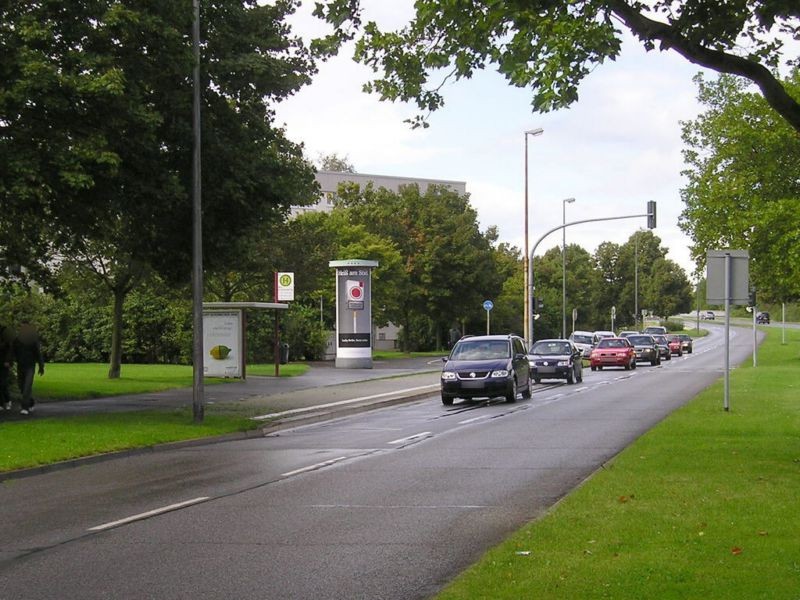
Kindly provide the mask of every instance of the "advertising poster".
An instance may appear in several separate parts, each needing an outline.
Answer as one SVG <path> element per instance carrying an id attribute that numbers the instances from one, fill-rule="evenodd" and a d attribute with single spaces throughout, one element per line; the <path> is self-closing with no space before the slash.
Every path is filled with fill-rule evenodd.
<path id="1" fill-rule="evenodd" d="M 223 377 L 238 378 L 242 376 L 241 335 L 241 318 L 242 314 L 240 310 L 230 311 L 209 311 L 203 313 L 203 329 L 204 375 L 211 377 Z"/>

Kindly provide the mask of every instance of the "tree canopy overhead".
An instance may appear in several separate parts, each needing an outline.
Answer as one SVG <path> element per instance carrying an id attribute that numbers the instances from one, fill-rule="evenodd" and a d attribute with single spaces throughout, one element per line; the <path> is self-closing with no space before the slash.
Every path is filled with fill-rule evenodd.
<path id="1" fill-rule="evenodd" d="M 491 0 L 416 0 L 416 16 L 406 27 L 394 32 L 382 32 L 373 21 L 362 25 L 360 0 L 329 0 L 318 2 L 315 14 L 335 26 L 334 34 L 317 41 L 314 49 L 321 54 L 334 53 L 342 42 L 358 35 L 355 58 L 373 68 L 379 77 L 364 87 L 385 99 L 415 102 L 423 114 L 413 118 L 412 124 L 426 126 L 426 114 L 443 106 L 442 85 L 449 79 L 470 78 L 475 71 L 492 65 L 514 86 L 532 88 L 534 110 L 545 111 L 566 107 L 577 100 L 579 83 L 596 65 L 617 58 L 621 47 L 621 26 L 629 30 L 647 49 L 674 50 L 691 62 L 716 71 L 744 77 L 756 84 L 767 101 L 795 130 L 800 131 L 800 102 L 788 92 L 774 72 L 783 58 L 784 38 L 800 39 L 800 4 L 795 0 L 652 0 L 646 3 L 634 0 L 513 0 L 498 2 Z M 798 56 L 787 57 L 788 64 L 797 64 Z"/>

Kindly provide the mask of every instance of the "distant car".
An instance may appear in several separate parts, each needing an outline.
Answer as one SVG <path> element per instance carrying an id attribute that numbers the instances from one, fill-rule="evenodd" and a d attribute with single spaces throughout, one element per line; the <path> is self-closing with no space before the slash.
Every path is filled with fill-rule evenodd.
<path id="1" fill-rule="evenodd" d="M 701 319 L 708 320 L 715 320 L 715 314 L 713 311 L 709 310 L 704 312 L 701 315 Z"/>
<path id="2" fill-rule="evenodd" d="M 671 354 L 676 355 L 680 357 L 683 355 L 683 345 L 682 341 L 678 335 L 667 335 L 668 346 Z"/>
<path id="3" fill-rule="evenodd" d="M 666 335 L 657 334 L 653 335 L 651 333 L 651 336 L 655 342 L 659 350 L 660 358 L 667 361 L 671 360 L 671 353 Z"/>
<path id="4" fill-rule="evenodd" d="M 636 355 L 633 345 L 625 338 L 617 337 L 615 338 L 605 338 L 599 341 L 597 345 L 591 353 L 590 360 L 590 367 L 592 371 L 601 370 L 605 367 L 612 366 L 622 367 L 626 370 L 636 369 Z"/>
<path id="5" fill-rule="evenodd" d="M 524 342 L 520 337 L 512 335 L 467 336 L 458 341 L 445 361 L 441 375 L 441 398 L 444 405 L 452 405 L 455 398 L 489 398 L 503 396 L 507 402 L 515 402 L 518 391 L 522 393 L 523 398 L 530 398 L 532 390 L 530 376 L 530 368 Z"/>
<path id="6" fill-rule="evenodd" d="M 666 335 L 667 331 L 666 327 L 660 326 L 649 326 L 644 329 L 642 333 L 653 335 Z"/>
<path id="7" fill-rule="evenodd" d="M 641 332 L 630 330 L 623 330 L 625 331 L 620 331 L 617 336 L 617 337 L 624 338 L 628 337 L 631 335 L 639 335 L 640 333 Z"/>
<path id="8" fill-rule="evenodd" d="M 580 350 L 584 358 L 589 358 L 593 345 L 593 333 L 586 331 L 575 331 L 569 336 L 569 340 Z"/>
<path id="9" fill-rule="evenodd" d="M 572 343 L 566 339 L 547 339 L 535 342 L 531 347 L 528 356 L 532 378 L 535 383 L 539 383 L 543 379 L 564 379 L 570 384 L 582 381 L 582 352 Z"/>
<path id="10" fill-rule="evenodd" d="M 659 350 L 652 336 L 645 334 L 641 334 L 634 336 L 630 336 L 626 338 L 634 347 L 637 361 L 648 361 L 653 366 L 657 366 L 661 363 Z"/>
<path id="11" fill-rule="evenodd" d="M 756 323 L 759 324 L 770 324 L 770 316 L 768 312 L 759 312 L 756 316 Z"/>
<path id="12" fill-rule="evenodd" d="M 692 354 L 693 352 L 693 339 L 687 334 L 683 333 L 681 334 L 677 334 L 681 341 L 683 351 Z"/>
<path id="13" fill-rule="evenodd" d="M 596 346 L 599 341 L 604 338 L 611 337 L 616 337 L 616 335 L 613 331 L 609 331 L 597 330 L 599 331 L 594 331 L 593 336 L 593 344 Z"/>

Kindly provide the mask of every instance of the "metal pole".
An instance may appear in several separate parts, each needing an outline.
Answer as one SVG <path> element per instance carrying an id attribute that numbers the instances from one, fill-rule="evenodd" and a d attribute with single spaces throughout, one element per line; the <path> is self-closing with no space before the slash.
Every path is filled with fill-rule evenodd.
<path id="1" fill-rule="evenodd" d="M 635 291 L 634 298 L 635 302 L 634 319 L 634 329 L 638 329 L 639 310 L 638 297 L 638 246 L 639 236 L 637 231 L 635 235 Z"/>
<path id="2" fill-rule="evenodd" d="M 699 276 L 696 285 L 696 331 L 699 335 L 700 327 L 700 292 L 699 285 L 700 281 Z"/>
<path id="3" fill-rule="evenodd" d="M 566 222 L 566 216 L 565 209 L 566 203 L 570 203 L 574 202 L 575 198 L 562 199 L 562 225 L 565 225 L 562 229 L 562 339 L 566 338 L 566 257 L 566 246 L 565 242 Z"/>
<path id="4" fill-rule="evenodd" d="M 524 133 L 525 144 L 524 142 L 524 245 L 525 247 L 523 260 L 524 278 L 524 307 L 523 332 L 527 343 L 530 344 L 531 340 L 531 325 L 530 321 L 531 313 L 531 293 L 529 289 L 529 262 L 528 253 L 529 243 L 528 230 L 529 224 L 528 201 L 528 131 Z"/>
<path id="5" fill-rule="evenodd" d="M 486 310 L 486 335 L 490 335 L 490 310 Z"/>
<path id="6" fill-rule="evenodd" d="M 755 305 L 751 308 L 753 308 L 753 361 L 753 368 L 757 367 L 757 324 L 756 319 L 757 309 Z"/>
<path id="7" fill-rule="evenodd" d="M 785 302 L 782 302 L 782 345 L 786 345 L 786 337 L 785 339 L 786 331 L 785 307 Z"/>
<path id="8" fill-rule="evenodd" d="M 203 376 L 204 372 L 203 345 L 203 316 L 202 312 L 203 292 L 202 237 L 201 184 L 201 133 L 200 108 L 200 0 L 193 0 L 193 124 L 194 140 L 192 170 L 193 245 L 192 295 L 193 301 L 193 419 L 196 424 L 204 420 L 204 401 Z"/>
<path id="9" fill-rule="evenodd" d="M 730 254 L 725 254 L 724 284 L 725 296 L 724 300 L 725 318 L 725 337 L 724 360 L 724 410 L 729 412 L 730 363 L 730 310 L 731 306 L 730 302 L 731 290 L 731 264 L 732 260 Z"/>

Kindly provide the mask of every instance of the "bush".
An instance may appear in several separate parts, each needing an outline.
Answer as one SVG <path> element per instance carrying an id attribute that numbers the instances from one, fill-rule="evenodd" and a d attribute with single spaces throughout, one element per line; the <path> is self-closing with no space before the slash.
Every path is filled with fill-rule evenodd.
<path id="1" fill-rule="evenodd" d="M 685 327 L 683 321 L 666 320 L 661 322 L 662 327 L 663 325 L 667 330 L 671 332 L 680 331 L 684 331 Z"/>

